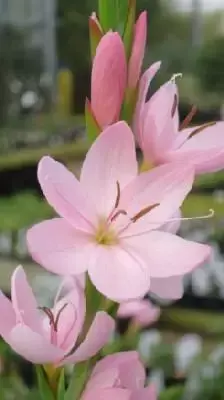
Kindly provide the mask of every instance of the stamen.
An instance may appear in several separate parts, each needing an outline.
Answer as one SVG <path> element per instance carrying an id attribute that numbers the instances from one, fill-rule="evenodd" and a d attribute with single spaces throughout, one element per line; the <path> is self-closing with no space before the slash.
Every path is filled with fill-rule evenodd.
<path id="1" fill-rule="evenodd" d="M 183 121 L 182 122 L 179 129 L 180 131 L 188 127 L 196 113 L 197 113 L 197 108 L 196 106 L 192 106 L 192 107 L 190 111 Z"/>
<path id="2" fill-rule="evenodd" d="M 207 215 L 192 217 L 188 217 L 172 218 L 166 221 L 169 222 L 181 221 L 196 220 L 201 220 L 213 218 L 215 214 L 215 211 L 213 209 L 209 209 L 209 213 Z"/>
<path id="3" fill-rule="evenodd" d="M 47 307 L 39 307 L 37 308 L 41 310 L 48 316 L 50 323 L 50 325 L 54 327 L 52 328 L 55 328 L 54 316 L 52 310 Z"/>
<path id="4" fill-rule="evenodd" d="M 127 215 L 127 212 L 124 210 L 118 210 L 113 216 L 111 219 L 111 223 L 112 222 L 116 219 L 118 219 L 116 218 L 120 215 Z"/>
<path id="5" fill-rule="evenodd" d="M 178 102 L 178 98 L 176 93 L 174 96 L 174 100 L 171 112 L 171 117 L 173 118 L 177 109 Z"/>
<path id="6" fill-rule="evenodd" d="M 173 74 L 173 75 L 170 80 L 172 80 L 170 81 L 175 83 L 177 78 L 182 78 L 183 74 L 181 73 L 175 73 L 177 74 Z"/>
<path id="7" fill-rule="evenodd" d="M 121 194 L 120 185 L 118 181 L 116 182 L 117 188 L 117 195 L 115 205 L 115 209 L 119 206 L 120 198 Z"/>
<path id="8" fill-rule="evenodd" d="M 216 122 L 210 122 L 202 125 L 198 128 L 193 131 L 189 137 L 190 138 L 199 133 L 208 127 L 215 125 L 216 125 Z"/>
<path id="9" fill-rule="evenodd" d="M 158 206 L 159 206 L 159 203 L 156 203 L 156 204 L 148 206 L 143 209 L 139 212 L 133 217 L 131 219 L 132 222 L 134 223 L 148 213 L 153 209 Z"/>
<path id="10" fill-rule="evenodd" d="M 61 315 L 64 310 L 68 305 L 68 303 L 65 303 L 62 307 L 58 312 L 56 316 L 55 323 L 55 329 L 57 332 L 59 320 Z"/>

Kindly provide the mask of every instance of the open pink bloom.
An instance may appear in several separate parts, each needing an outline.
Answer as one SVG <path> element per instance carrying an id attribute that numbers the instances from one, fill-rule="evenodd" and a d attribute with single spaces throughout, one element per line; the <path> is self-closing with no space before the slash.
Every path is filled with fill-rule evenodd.
<path id="1" fill-rule="evenodd" d="M 69 286 L 70 290 L 64 297 L 60 299 L 60 291 L 56 297 L 54 307 L 50 309 L 46 307 L 38 308 L 33 292 L 27 281 L 26 276 L 22 267 L 18 267 L 12 275 L 11 294 L 11 301 L 0 291 L 0 334 L 4 339 L 12 348 L 16 352 L 26 359 L 36 364 L 47 364 L 52 363 L 57 365 L 77 363 L 88 359 L 97 354 L 108 341 L 114 329 L 114 322 L 112 318 L 104 312 L 98 312 L 82 344 L 76 345 L 77 340 L 81 333 L 85 318 L 85 302 L 84 293 L 76 278 L 71 279 Z"/>
<path id="2" fill-rule="evenodd" d="M 147 35 L 147 12 L 145 11 L 140 14 L 140 15 L 136 23 L 131 55 L 129 62 L 128 69 L 128 87 L 136 89 L 140 77 L 145 51 Z"/>
<path id="3" fill-rule="evenodd" d="M 133 134 L 126 123 L 120 122 L 102 132 L 89 150 L 82 168 L 80 182 L 63 165 L 49 157 L 43 157 L 38 166 L 38 178 L 44 194 L 48 201 L 61 217 L 48 220 L 36 225 L 29 230 L 27 236 L 29 250 L 36 261 L 52 272 L 63 275 L 73 275 L 88 271 L 90 279 L 99 291 L 109 298 L 116 301 L 124 301 L 143 297 L 149 291 L 151 278 L 159 278 L 173 276 L 179 276 L 191 271 L 209 256 L 211 250 L 208 246 L 188 241 L 159 229 L 179 208 L 192 186 L 194 175 L 192 168 L 180 163 L 174 163 L 156 168 L 139 176 Z"/>
<path id="4" fill-rule="evenodd" d="M 143 366 L 139 359 L 139 356 L 137 352 L 133 351 L 134 352 L 126 352 L 114 354 L 106 357 L 104 359 L 97 363 L 94 369 L 81 400 L 138 400 L 156 400 L 157 396 L 154 386 L 144 387 L 145 379 L 145 371 Z"/>
<path id="5" fill-rule="evenodd" d="M 120 112 L 124 96 L 127 78 L 127 66 L 124 46 L 119 33 L 109 32 L 103 36 L 97 48 L 92 68 L 91 89 L 91 109 L 99 125 L 102 127 L 108 126 L 119 119 Z"/>
<path id="6" fill-rule="evenodd" d="M 120 304 L 120 305 L 117 312 L 117 316 L 120 318 L 132 318 L 133 322 L 137 325 L 141 327 L 150 326 L 148 325 L 152 324 L 157 321 L 160 315 L 160 308 L 155 306 L 148 300 L 133 300 L 128 302 L 127 302 Z"/>
<path id="7" fill-rule="evenodd" d="M 143 76 L 140 85 L 139 98 L 136 111 L 134 124 L 136 136 L 140 146 L 144 154 L 145 161 L 154 165 L 158 165 L 169 162 L 183 161 L 182 163 L 194 166 L 197 174 L 217 171 L 224 168 L 224 122 L 220 122 L 189 128 L 188 126 L 196 110 L 193 108 L 191 112 L 181 124 L 179 123 L 178 104 L 178 90 L 174 80 L 167 82 L 146 102 L 146 96 L 151 79 L 150 73 L 155 66 L 148 70 L 148 75 Z"/>
<path id="8" fill-rule="evenodd" d="M 157 278 L 151 279 L 150 293 L 157 295 L 160 299 L 173 300 L 177 300 L 183 297 L 184 291 L 183 276 L 171 276 L 167 278 Z M 174 215 L 174 219 L 164 225 L 160 229 L 163 231 L 172 233 L 176 234 L 180 227 L 181 223 L 181 213 L 179 209 Z"/>

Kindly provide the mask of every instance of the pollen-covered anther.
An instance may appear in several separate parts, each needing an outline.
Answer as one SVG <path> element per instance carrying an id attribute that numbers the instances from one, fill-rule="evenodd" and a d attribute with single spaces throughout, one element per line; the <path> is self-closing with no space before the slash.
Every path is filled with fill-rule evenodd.
<path id="1" fill-rule="evenodd" d="M 157 203 L 155 203 L 155 204 L 148 206 L 144 208 L 134 216 L 131 219 L 132 222 L 134 223 L 138 221 L 139 219 L 143 217 L 147 214 L 152 210 L 161 204 Z"/>
<path id="2" fill-rule="evenodd" d="M 196 115 L 197 111 L 197 107 L 194 105 L 193 105 L 190 111 L 186 117 L 185 118 L 180 125 L 179 131 L 180 130 L 182 130 L 188 127 L 192 120 L 195 115 Z"/>

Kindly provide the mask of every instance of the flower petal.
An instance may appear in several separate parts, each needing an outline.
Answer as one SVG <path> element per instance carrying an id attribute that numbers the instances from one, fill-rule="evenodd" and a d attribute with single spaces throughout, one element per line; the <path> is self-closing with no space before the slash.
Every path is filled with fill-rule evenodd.
<path id="1" fill-rule="evenodd" d="M 76 230 L 64 220 L 60 218 L 53 218 L 55 219 L 47 220 L 34 226 L 28 231 L 27 236 L 28 249 L 34 259 L 45 268 L 50 271 L 60 275 L 74 275 L 83 273 L 86 269 L 86 265 L 89 257 L 88 249 L 92 246 L 89 242 L 89 236 L 83 232 Z"/>
<path id="2" fill-rule="evenodd" d="M 118 181 L 121 189 L 129 183 L 132 179 L 136 177 L 138 168 L 137 164 L 133 134 L 127 124 L 123 122 L 119 122 L 106 129 L 97 139 L 89 151 L 84 162 L 80 180 L 92 201 L 97 209 L 99 215 L 107 217 L 114 207 L 116 202 L 117 195 L 117 183 Z"/>
<path id="3" fill-rule="evenodd" d="M 59 215 L 63 217 L 75 227 L 86 232 L 92 232 L 93 227 L 94 215 L 93 209 L 88 202 L 85 194 L 83 191 L 79 182 L 73 174 L 62 164 L 47 156 L 41 159 L 38 166 L 38 178 L 44 195 L 49 203 L 56 211 Z"/>
<path id="4" fill-rule="evenodd" d="M 58 336 L 57 338 L 59 347 L 64 349 L 67 354 L 72 348 L 73 348 L 82 329 L 84 323 L 86 308 L 85 300 L 84 291 L 77 282 L 73 279 L 73 289 L 71 288 L 67 295 L 57 302 L 54 308 L 54 312 L 55 318 L 59 312 L 60 314 L 60 317 L 58 321 Z M 60 310 L 64 310 L 61 313 Z"/>
<path id="5" fill-rule="evenodd" d="M 153 385 L 151 385 L 146 388 L 135 391 L 132 394 L 130 400 L 157 400 L 157 394 L 156 387 Z"/>
<path id="6" fill-rule="evenodd" d="M 65 364 L 71 364 L 84 361 L 96 355 L 108 342 L 115 328 L 115 323 L 113 319 L 105 312 L 102 311 L 97 313 L 93 322 L 87 334 L 85 339 L 75 351 L 72 355 L 65 358 Z"/>
<path id="7" fill-rule="evenodd" d="M 22 322 L 33 330 L 39 333 L 42 333 L 42 324 L 40 312 L 38 310 L 38 305 L 33 293 L 32 289 L 27 280 L 26 275 L 22 266 L 17 267 L 12 276 L 11 283 L 11 290 L 12 304 L 18 321 Z"/>
<path id="8" fill-rule="evenodd" d="M 192 187 L 194 176 L 193 168 L 181 163 L 173 163 L 171 164 L 163 165 L 145 173 L 140 174 L 131 184 L 126 187 L 121 196 L 120 207 L 125 210 L 126 210 L 130 219 L 144 209 L 152 205 L 159 204 L 157 206 L 129 226 L 121 235 L 123 237 L 127 237 L 145 232 L 162 226 L 175 214 Z"/>
<path id="9" fill-rule="evenodd" d="M 121 318 L 133 318 L 133 321 L 141 327 L 148 326 L 158 320 L 158 319 L 160 315 L 160 311 L 159 307 L 154 306 L 149 300 L 134 300 L 124 303 L 120 304 L 119 308 L 118 309 L 117 316 Z"/>
<path id="10" fill-rule="evenodd" d="M 99 388 L 91 390 L 90 390 L 83 394 L 82 400 L 130 400 L 131 398 L 131 391 L 125 389 L 113 388 Z"/>
<path id="11" fill-rule="evenodd" d="M 184 291 L 183 277 L 181 276 L 170 276 L 172 277 L 158 279 L 160 278 L 153 278 L 151 279 L 150 292 L 162 299 L 173 300 L 177 300 L 183 297 Z"/>
<path id="12" fill-rule="evenodd" d="M 133 43 L 132 50 L 129 62 L 128 73 L 128 87 L 135 89 L 138 83 L 141 72 L 142 65 L 144 57 L 146 44 L 147 34 L 147 12 L 145 11 L 140 14 L 135 26 L 135 31 Z"/>
<path id="13" fill-rule="evenodd" d="M 103 127 L 107 126 L 118 120 L 126 86 L 127 76 L 127 67 L 124 46 L 120 36 L 117 32 L 107 32 L 102 38 L 97 48 L 92 68 L 91 85 L 91 104 L 93 111 L 98 123 Z"/>
<path id="14" fill-rule="evenodd" d="M 181 276 L 192 271 L 192 270 L 200 265 L 207 260 L 211 253 L 211 249 L 209 246 L 185 240 L 175 235 L 160 231 L 152 231 L 150 233 L 131 238 L 126 239 L 126 246 L 129 247 L 129 251 L 142 257 L 142 258 L 148 266 L 152 278 L 165 278 L 173 276 Z"/>
<path id="15" fill-rule="evenodd" d="M 92 376 L 94 377 L 103 372 L 112 369 L 118 369 L 119 373 L 119 379 L 121 387 L 125 387 L 132 390 L 139 389 L 144 387 L 145 375 L 145 370 L 143 365 L 140 361 L 138 352 L 133 351 L 129 351 L 127 352 L 123 352 L 107 356 L 96 364 L 95 368 L 94 368 Z"/>
<path id="16" fill-rule="evenodd" d="M 138 256 L 134 256 L 128 252 L 127 248 L 119 246 L 98 246 L 96 253 L 92 257 L 88 270 L 90 278 L 97 289 L 100 292 L 112 300 L 120 302 L 145 296 L 144 295 L 149 291 L 150 281 L 149 271 L 147 267 Z"/>
<path id="17" fill-rule="evenodd" d="M 158 162 L 165 151 L 169 150 L 172 146 L 177 133 L 175 121 L 173 117 L 173 107 L 175 102 L 175 98 L 177 98 L 177 88 L 175 83 L 170 81 L 160 87 L 160 88 L 152 97 L 145 106 L 143 118 L 142 135 L 142 149 L 145 159 L 150 162 Z"/>
<path id="18" fill-rule="evenodd" d="M 204 173 L 215 172 L 220 170 L 224 168 L 224 122 L 220 122 L 212 126 L 208 127 L 196 134 L 191 138 L 185 141 L 182 146 L 178 150 L 169 152 L 165 158 L 169 161 L 182 160 L 182 162 L 190 164 L 194 166 L 197 174 Z"/>
<path id="19" fill-rule="evenodd" d="M 161 64 L 161 62 L 157 62 L 150 66 L 150 67 L 142 76 L 140 81 L 139 88 L 138 99 L 135 110 L 133 127 L 134 133 L 140 146 L 141 148 L 142 146 L 142 126 L 143 122 L 142 113 L 143 113 L 146 100 L 146 98 L 149 88 L 151 82 L 154 77 L 160 68 Z"/>
<path id="20" fill-rule="evenodd" d="M 44 337 L 33 331 L 27 326 L 22 324 L 18 324 L 11 332 L 9 337 L 8 342 L 13 349 L 17 353 L 29 361 L 35 364 L 39 364 L 52 363 L 56 362 L 63 357 L 63 351 L 55 347 L 48 342 Z"/>
<path id="21" fill-rule="evenodd" d="M 12 330 L 16 323 L 16 318 L 15 313 L 10 300 L 4 295 L 2 291 L 0 291 L 0 316 L 1 314 L 0 323 L 0 335 L 7 341 L 11 330 Z"/>

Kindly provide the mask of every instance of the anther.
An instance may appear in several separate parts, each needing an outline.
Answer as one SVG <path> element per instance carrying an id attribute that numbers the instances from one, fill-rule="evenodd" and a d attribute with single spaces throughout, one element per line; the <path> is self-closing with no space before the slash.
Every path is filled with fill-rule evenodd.
<path id="1" fill-rule="evenodd" d="M 205 129 L 211 126 L 216 125 L 216 122 L 208 122 L 210 123 L 206 123 L 202 125 L 193 131 L 189 137 L 190 138 L 199 133 Z"/>
<path id="2" fill-rule="evenodd" d="M 180 131 L 188 127 L 196 113 L 197 113 L 197 108 L 196 106 L 192 106 L 192 107 L 190 111 L 183 121 L 182 122 L 179 129 Z"/>
<path id="3" fill-rule="evenodd" d="M 178 102 L 178 98 L 176 93 L 174 96 L 174 100 L 171 112 L 171 117 L 173 118 L 177 109 Z"/>
<path id="4" fill-rule="evenodd" d="M 116 182 L 117 188 L 117 195 L 115 205 L 115 210 L 119 205 L 121 193 L 120 188 L 120 185 L 118 181 Z"/>
<path id="5" fill-rule="evenodd" d="M 152 210 L 158 206 L 159 206 L 159 203 L 158 203 L 151 205 L 144 208 L 133 217 L 131 219 L 132 222 L 134 223 L 144 216 Z"/>

